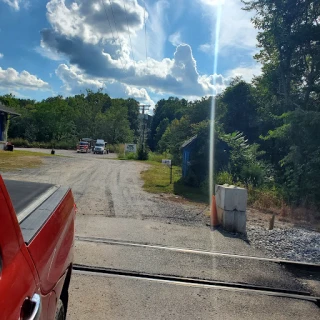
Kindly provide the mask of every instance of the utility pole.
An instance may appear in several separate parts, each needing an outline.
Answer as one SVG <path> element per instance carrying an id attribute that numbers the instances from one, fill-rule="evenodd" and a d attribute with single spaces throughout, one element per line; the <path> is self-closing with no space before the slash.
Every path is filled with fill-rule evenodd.
<path id="1" fill-rule="evenodd" d="M 149 110 L 151 106 L 149 105 L 140 105 L 140 108 L 139 106 L 142 116 L 142 134 L 140 139 L 141 139 L 140 143 L 141 143 L 143 151 L 145 150 L 145 138 L 146 124 L 147 122 L 145 118 L 145 111 L 147 111 Z"/>

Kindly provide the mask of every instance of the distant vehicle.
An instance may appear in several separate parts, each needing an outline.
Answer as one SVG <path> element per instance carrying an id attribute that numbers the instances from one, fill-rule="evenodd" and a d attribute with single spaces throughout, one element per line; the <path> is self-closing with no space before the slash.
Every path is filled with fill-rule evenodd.
<path id="1" fill-rule="evenodd" d="M 93 150 L 94 146 L 95 140 L 91 138 L 82 138 L 81 141 L 88 142 L 90 151 L 89 152 L 92 150 Z"/>
<path id="2" fill-rule="evenodd" d="M 105 141 L 101 139 L 97 139 L 96 143 L 95 144 L 94 150 L 94 154 L 103 154 L 105 151 Z"/>
<path id="3" fill-rule="evenodd" d="M 77 145 L 77 153 L 81 153 L 85 152 L 86 153 L 91 152 L 91 149 L 89 143 L 85 141 L 80 141 Z"/>
<path id="4" fill-rule="evenodd" d="M 74 226 L 76 208 L 71 190 L 70 188 L 49 184 L 10 180 L 3 180 L 0 174 L 0 206 L 1 210 L 0 241 L 0 319 L 55 319 L 62 320 L 66 317 L 68 302 L 68 290 L 71 277 L 73 260 Z"/>

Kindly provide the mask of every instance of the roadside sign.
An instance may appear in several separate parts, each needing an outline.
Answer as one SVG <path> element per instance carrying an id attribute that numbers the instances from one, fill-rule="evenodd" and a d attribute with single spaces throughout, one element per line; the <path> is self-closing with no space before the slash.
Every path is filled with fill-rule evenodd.
<path id="1" fill-rule="evenodd" d="M 162 164 L 164 164 L 170 166 L 171 166 L 171 160 L 169 159 L 162 159 Z"/>
<path id="2" fill-rule="evenodd" d="M 137 149 L 137 145 L 135 144 L 125 144 L 125 152 L 129 152 L 136 153 Z"/>
<path id="3" fill-rule="evenodd" d="M 167 165 L 170 169 L 170 184 L 172 184 L 172 178 L 173 180 L 172 175 L 172 164 L 170 159 L 162 159 L 162 164 L 163 164 Z"/>

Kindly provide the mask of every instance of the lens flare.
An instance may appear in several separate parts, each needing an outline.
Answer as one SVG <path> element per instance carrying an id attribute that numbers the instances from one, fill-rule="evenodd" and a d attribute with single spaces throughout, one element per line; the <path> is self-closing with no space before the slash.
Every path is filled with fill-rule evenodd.
<path id="1" fill-rule="evenodd" d="M 210 147 L 209 154 L 210 152 L 209 161 L 209 196 L 210 206 L 212 206 L 212 197 L 214 190 L 214 152 L 215 154 L 214 146 L 215 136 L 214 138 L 215 132 L 215 118 L 216 96 L 215 98 L 216 92 L 213 92 L 212 102 L 211 106 L 210 129 Z M 221 21 L 222 9 L 223 2 L 220 0 L 217 6 L 217 10 L 215 28 L 214 51 L 213 82 L 213 87 L 217 86 L 216 85 L 216 78 L 218 62 L 219 46 L 219 41 Z"/>

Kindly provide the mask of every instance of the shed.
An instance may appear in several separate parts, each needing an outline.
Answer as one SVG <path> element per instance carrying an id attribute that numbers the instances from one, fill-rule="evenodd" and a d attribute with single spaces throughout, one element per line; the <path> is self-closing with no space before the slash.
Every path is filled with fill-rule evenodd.
<path id="1" fill-rule="evenodd" d="M 7 142 L 7 134 L 9 123 L 9 119 L 14 118 L 12 117 L 21 116 L 13 110 L 4 105 L 0 102 L 0 149 L 3 150 Z"/>
<path id="2" fill-rule="evenodd" d="M 190 156 L 192 152 L 193 148 L 194 149 L 197 138 L 197 135 L 196 135 L 191 138 L 187 140 L 182 144 L 181 148 L 183 156 L 182 157 L 182 175 L 184 179 L 188 174 L 188 171 L 190 163 Z"/>

